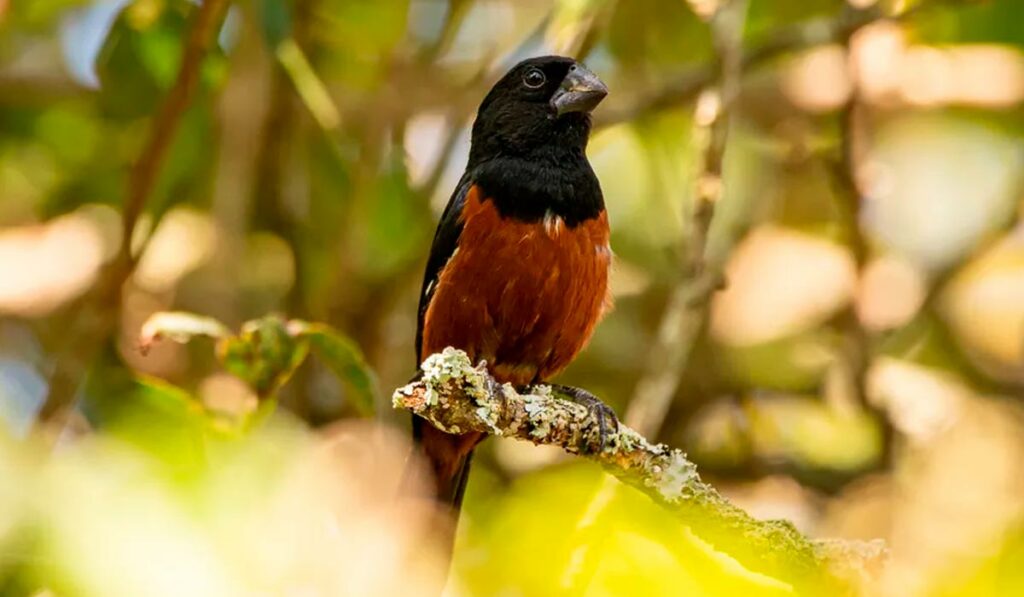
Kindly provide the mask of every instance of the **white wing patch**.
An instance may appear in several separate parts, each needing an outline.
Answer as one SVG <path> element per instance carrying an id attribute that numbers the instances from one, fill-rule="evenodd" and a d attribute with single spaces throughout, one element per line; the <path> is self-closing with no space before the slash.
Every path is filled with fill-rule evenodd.
<path id="1" fill-rule="evenodd" d="M 440 278 L 448 264 L 452 261 L 459 251 L 459 247 L 457 245 L 454 250 L 447 260 L 438 271 L 436 277 L 428 282 L 428 283 L 424 290 L 423 295 L 428 298 L 431 297 L 437 282 Z"/>
<path id="2" fill-rule="evenodd" d="M 547 210 L 543 219 L 543 226 L 546 233 L 549 237 L 556 237 L 560 234 L 562 229 L 564 226 L 564 222 L 562 218 L 556 215 L 550 210 Z"/>

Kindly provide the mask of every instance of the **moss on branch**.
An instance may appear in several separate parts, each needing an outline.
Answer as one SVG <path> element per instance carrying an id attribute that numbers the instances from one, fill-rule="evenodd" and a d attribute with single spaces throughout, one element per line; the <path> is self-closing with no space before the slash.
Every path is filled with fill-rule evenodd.
<path id="1" fill-rule="evenodd" d="M 425 359 L 420 379 L 394 391 L 393 406 L 412 411 L 446 432 L 457 433 L 475 431 L 555 446 L 600 463 L 609 474 L 644 493 L 679 517 L 695 534 L 741 563 L 745 568 L 789 582 L 800 594 L 840 594 L 856 592 L 851 576 L 863 576 L 863 571 L 884 558 L 884 548 L 877 544 L 854 544 L 848 549 L 837 549 L 835 542 L 816 542 L 802 535 L 788 520 L 759 521 L 729 502 L 712 487 L 702 481 L 694 465 L 682 451 L 660 444 L 653 444 L 633 430 L 621 424 L 601 445 L 598 420 L 590 409 L 560 397 L 547 385 L 532 386 L 529 393 L 519 393 L 509 384 L 498 384 L 488 373 L 484 364 L 474 366 L 464 352 L 449 348 Z"/>

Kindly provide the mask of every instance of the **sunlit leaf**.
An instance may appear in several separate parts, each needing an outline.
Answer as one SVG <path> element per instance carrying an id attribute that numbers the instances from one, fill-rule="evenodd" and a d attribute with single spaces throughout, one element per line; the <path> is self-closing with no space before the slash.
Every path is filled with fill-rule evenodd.
<path id="1" fill-rule="evenodd" d="M 197 336 L 219 339 L 228 337 L 231 333 L 221 322 L 213 318 L 185 312 L 159 312 L 152 315 L 142 326 L 139 339 L 139 347 L 144 353 L 151 347 L 153 343 L 163 338 L 167 338 L 176 342 L 185 343 Z"/>
<path id="2" fill-rule="evenodd" d="M 683 525 L 640 493 L 615 483 L 612 498 L 589 529 L 585 520 L 596 490 L 602 486 L 602 474 L 594 464 L 580 462 L 520 477 L 511 487 L 488 500 L 474 498 L 474 481 L 470 481 L 470 496 L 467 503 L 468 523 L 456 551 L 455 570 L 471 594 L 486 594 L 489 587 L 501 586 L 523 595 L 570 594 L 616 595 L 792 595 L 789 585 L 747 570 L 726 555 L 697 538 Z M 581 566 L 577 563 L 580 558 L 587 561 Z M 581 568 L 574 575 L 573 566 Z"/>
<path id="3" fill-rule="evenodd" d="M 183 389 L 159 379 L 137 375 L 127 369 L 108 351 L 95 363 L 87 381 L 83 409 L 91 423 L 97 428 L 133 446 L 156 460 L 174 479 L 184 482 L 194 481 L 202 472 L 205 461 L 206 445 L 209 440 L 224 436 L 231 431 L 208 414 L 200 402 Z"/>

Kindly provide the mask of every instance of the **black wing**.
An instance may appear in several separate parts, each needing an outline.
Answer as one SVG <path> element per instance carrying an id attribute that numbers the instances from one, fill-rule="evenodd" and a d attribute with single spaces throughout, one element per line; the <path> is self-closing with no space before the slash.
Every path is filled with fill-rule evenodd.
<path id="1" fill-rule="evenodd" d="M 468 172 L 463 176 L 451 197 L 440 219 L 433 241 L 426 267 L 419 300 L 416 340 L 417 368 L 425 354 L 421 355 L 424 319 L 439 277 L 443 268 L 456 250 L 463 227 L 461 216 L 467 194 L 473 183 Z"/>

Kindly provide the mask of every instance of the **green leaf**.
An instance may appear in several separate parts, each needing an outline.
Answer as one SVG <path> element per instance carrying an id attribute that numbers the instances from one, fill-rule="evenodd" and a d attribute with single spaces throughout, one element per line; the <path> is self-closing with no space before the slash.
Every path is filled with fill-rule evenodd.
<path id="1" fill-rule="evenodd" d="M 217 353 L 225 369 L 250 385 L 260 398 L 271 398 L 291 377 L 308 353 L 309 343 L 292 335 L 287 328 L 287 322 L 279 316 L 272 315 L 244 323 L 240 335 L 222 339 L 218 345 Z"/>
<path id="2" fill-rule="evenodd" d="M 155 110 L 174 77 L 180 60 L 182 41 L 187 33 L 188 16 L 195 7 L 184 0 L 176 0 L 165 4 L 149 2 L 129 3 L 115 21 L 96 60 L 96 69 L 101 85 L 100 102 L 106 113 L 116 118 L 132 119 L 150 114 Z"/>
<path id="3" fill-rule="evenodd" d="M 992 0 L 987 2 L 965 3 L 954 4 L 950 6 L 923 11 L 920 17 L 916 19 L 913 34 L 916 40 L 924 43 L 945 44 L 972 43 L 1001 43 L 1024 46 L 1024 28 L 1020 25 L 1024 20 L 1024 4 L 1016 0 Z"/>
<path id="4" fill-rule="evenodd" d="M 296 320 L 288 321 L 277 315 L 271 315 L 244 323 L 239 335 L 234 335 L 220 322 L 212 318 L 184 312 L 159 312 L 150 317 L 142 327 L 139 345 L 144 352 L 157 340 L 165 338 L 184 343 L 198 336 L 218 339 L 217 356 L 225 369 L 248 384 L 264 402 L 273 398 L 278 390 L 285 385 L 312 349 L 319 358 L 348 386 L 353 407 L 363 416 L 372 416 L 378 396 L 376 378 L 357 344 L 349 338 L 327 325 Z"/>
<path id="5" fill-rule="evenodd" d="M 149 456 L 163 468 L 171 478 L 187 483 L 196 480 L 205 468 L 207 449 L 210 442 L 227 437 L 230 428 L 221 424 L 205 410 L 200 402 L 183 389 L 159 379 L 134 373 L 121 362 L 113 347 L 109 345 L 92 365 L 86 381 L 82 405 L 83 411 L 92 425 L 106 433 L 137 448 Z"/>
<path id="6" fill-rule="evenodd" d="M 361 415 L 370 416 L 374 413 L 374 407 L 377 402 L 378 392 L 375 374 L 365 360 L 361 351 L 356 343 L 327 325 L 297 321 L 292 321 L 289 326 L 298 337 L 308 340 L 313 352 L 343 381 L 349 386 L 352 404 Z"/>

